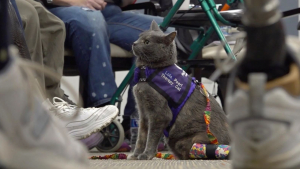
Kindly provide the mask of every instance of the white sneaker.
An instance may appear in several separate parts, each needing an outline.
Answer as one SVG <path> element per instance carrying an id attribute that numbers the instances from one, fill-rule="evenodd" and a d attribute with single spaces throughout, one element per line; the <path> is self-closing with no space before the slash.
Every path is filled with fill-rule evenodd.
<path id="1" fill-rule="evenodd" d="M 50 111 L 54 113 L 62 122 L 67 129 L 70 135 L 77 139 L 83 139 L 88 137 L 92 134 L 101 130 L 109 125 L 117 116 L 119 112 L 117 106 L 109 105 L 104 107 L 98 108 L 78 108 L 74 105 L 72 105 L 57 97 L 53 97 L 53 105 L 48 99 L 47 101 L 50 106 Z M 78 110 L 78 115 L 71 120 L 64 120 L 67 119 L 71 119 L 67 117 L 69 117 L 74 115 Z"/>
<path id="2" fill-rule="evenodd" d="M 28 73 L 29 69 L 20 64 L 20 60 L 16 58 L 12 58 L 10 62 L 0 73 L 0 147 L 0 164 L 7 168 L 22 169 L 66 169 L 70 168 L 75 169 L 82 169 L 88 167 L 88 154 L 85 146 L 68 135 L 66 128 L 51 115 L 41 103 L 42 98 L 38 96 L 34 79 L 30 79 Z"/>
<path id="3" fill-rule="evenodd" d="M 226 101 L 226 106 L 231 129 L 230 132 L 232 141 L 231 156 L 233 168 L 237 169 L 281 169 L 300 168 L 300 97 L 299 99 L 300 79 L 299 67 L 300 65 L 300 41 L 289 38 L 287 41 L 290 48 L 294 54 L 292 56 L 296 64 L 291 66 L 290 73 L 285 76 L 266 83 L 266 76 L 263 74 L 251 74 L 248 78 L 248 84 L 240 82 L 236 79 L 237 89 L 232 95 L 229 91 Z M 227 85 L 233 85 L 233 82 Z"/>

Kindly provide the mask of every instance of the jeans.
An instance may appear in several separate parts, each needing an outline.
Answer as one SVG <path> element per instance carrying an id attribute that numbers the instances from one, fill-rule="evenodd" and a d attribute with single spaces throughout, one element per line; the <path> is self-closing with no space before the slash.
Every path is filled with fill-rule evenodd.
<path id="1" fill-rule="evenodd" d="M 83 79 L 85 84 L 85 89 L 87 94 L 84 99 L 87 107 L 96 106 L 106 103 L 110 101 L 117 88 L 114 77 L 110 60 L 110 47 L 109 43 L 113 43 L 128 51 L 131 51 L 131 47 L 134 41 L 138 39 L 140 33 L 149 29 L 152 21 L 154 20 L 158 23 L 162 22 L 164 18 L 135 13 L 130 11 L 124 12 L 118 6 L 111 4 L 107 4 L 106 8 L 103 11 L 91 10 L 81 7 L 74 6 L 70 7 L 58 7 L 50 9 L 50 11 L 63 20 L 66 26 L 66 33 L 67 33 L 65 45 L 73 50 L 80 73 L 80 75 Z M 135 109 L 135 105 L 132 93 L 132 86 L 130 87 L 128 98 L 128 103 L 124 112 L 125 116 L 129 116 Z"/>

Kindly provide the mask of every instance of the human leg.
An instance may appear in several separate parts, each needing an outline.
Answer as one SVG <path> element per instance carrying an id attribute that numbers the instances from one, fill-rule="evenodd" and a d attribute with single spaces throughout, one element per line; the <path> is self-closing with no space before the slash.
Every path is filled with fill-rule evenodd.
<path id="1" fill-rule="evenodd" d="M 100 11 L 87 10 L 83 7 L 59 7 L 50 9 L 50 11 L 64 21 L 66 28 L 66 47 L 70 48 L 73 50 L 80 73 L 81 76 L 85 82 L 85 91 L 88 97 L 84 98 L 86 106 L 97 106 L 109 102 L 117 87 L 115 81 L 110 58 L 110 52 L 109 39 L 107 25 Z"/>
<path id="2" fill-rule="evenodd" d="M 69 168 L 69 167 L 81 169 L 87 167 L 88 162 L 86 158 L 87 153 L 84 147 L 76 141 L 71 138 L 57 120 L 50 115 L 42 105 L 40 97 L 35 86 L 35 80 L 30 78 L 27 74 L 29 70 L 25 71 L 24 63 L 20 64 L 21 60 L 18 56 L 10 57 L 10 55 L 15 55 L 19 52 L 12 50 L 8 51 L 9 42 L 7 37 L 8 32 L 7 7 L 8 1 L 4 0 L 0 2 L 1 9 L 0 12 L 0 24 L 2 25 L 0 29 L 0 54 L 1 56 L 0 63 L 6 62 L 5 66 L 0 71 L 0 116 L 0 143 L 2 148 L 0 150 L 0 159 L 1 167 L 10 168 L 30 168 L 34 169 L 41 168 Z M 19 104 L 12 105 L 17 102 Z M 52 160 L 56 161 L 54 164 Z"/>
<path id="3" fill-rule="evenodd" d="M 43 61 L 42 46 L 40 32 L 40 24 L 37 11 L 35 9 L 31 4 L 26 1 L 22 0 L 16 0 L 16 2 L 22 21 L 24 30 L 24 34 L 25 38 L 30 54 L 32 61 L 41 64 L 39 65 L 43 65 Z M 45 81 L 44 74 L 40 73 L 39 73 L 37 77 L 37 79 L 40 85 L 44 90 L 45 88 Z"/>
<path id="4" fill-rule="evenodd" d="M 62 115 L 68 115 L 74 113 L 78 108 L 69 104 L 63 100 L 59 98 L 55 97 L 56 99 L 53 104 L 49 102 L 45 102 L 48 107 L 51 111 L 54 114 L 63 121 L 65 127 L 70 135 L 77 139 L 85 139 L 92 134 L 100 130 L 110 124 L 110 123 L 116 116 L 118 112 L 117 108 L 115 106 L 99 108 L 87 109 L 80 109 L 78 119 L 69 120 L 65 121 Z M 64 28 L 60 22 L 54 22 L 58 19 L 54 15 L 49 13 L 41 6 L 37 3 L 33 2 L 22 1 L 30 5 L 35 6 L 41 17 L 41 33 L 42 37 L 44 35 L 41 39 L 45 41 L 50 40 L 47 42 L 42 43 L 43 49 L 43 53 L 46 58 L 45 60 L 50 62 L 44 62 L 49 65 L 53 65 L 51 69 L 57 73 L 62 72 L 63 60 L 61 57 L 63 54 L 63 44 L 59 43 L 64 41 Z M 87 146 L 91 148 L 97 144 L 98 136 L 95 140 L 89 141 Z M 74 121 L 80 121 L 80 123 L 74 124 Z M 53 36 L 63 36 L 61 37 L 48 37 L 52 35 Z M 48 51 L 51 50 L 55 50 L 58 49 L 56 52 Z M 49 81 L 55 82 L 55 81 L 49 78 Z M 98 119 L 91 122 L 90 119 Z M 57 47 L 55 46 L 60 44 L 61 46 Z M 50 55 L 60 55 L 58 56 L 52 56 Z M 47 20 L 51 20 L 47 23 L 46 22 Z M 51 42 L 53 44 L 47 44 Z M 46 26 L 50 23 L 51 25 Z M 42 66 L 43 64 L 38 63 Z M 55 94 L 53 97 L 58 95 Z M 69 125 L 72 124 L 72 127 Z M 33 1 L 29 0 L 27 1 Z"/>
<path id="5" fill-rule="evenodd" d="M 137 40 L 139 36 L 140 33 L 149 29 L 152 21 L 154 20 L 158 23 L 162 23 L 163 19 L 162 17 L 147 15 L 136 12 L 127 11 L 123 12 L 119 7 L 115 5 L 110 4 L 106 6 L 106 7 L 102 12 L 107 22 L 110 35 L 110 42 L 115 44 L 129 51 L 131 51 L 132 46 L 133 42 Z M 173 30 L 172 27 L 165 32 L 169 32 Z M 123 36 L 125 35 L 131 35 L 129 36 Z"/>
<path id="6" fill-rule="evenodd" d="M 44 65 L 50 68 L 60 76 L 60 79 L 62 76 L 63 69 L 64 63 L 64 52 L 65 30 L 65 26 L 63 22 L 58 18 L 47 10 L 47 9 L 43 7 L 41 3 L 36 2 L 33 0 L 25 0 L 29 3 L 34 7 L 37 12 L 39 17 L 40 29 L 40 35 L 42 46 L 43 61 Z M 54 80 L 50 78 L 45 77 L 45 85 L 47 93 L 47 97 L 51 99 L 54 97 L 58 97 L 63 98 L 64 96 L 64 91 L 60 87 L 60 82 Z"/>

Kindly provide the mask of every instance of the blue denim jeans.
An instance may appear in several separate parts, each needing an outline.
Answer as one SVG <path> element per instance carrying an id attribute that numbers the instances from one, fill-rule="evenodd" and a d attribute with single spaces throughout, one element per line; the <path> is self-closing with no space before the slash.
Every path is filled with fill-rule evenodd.
<path id="1" fill-rule="evenodd" d="M 109 3 L 103 11 L 89 10 L 85 8 L 76 6 L 70 7 L 58 7 L 50 9 L 50 11 L 63 20 L 66 26 L 66 30 L 67 34 L 66 39 L 66 46 L 72 49 L 76 58 L 77 65 L 79 69 L 81 77 L 83 78 L 87 95 L 84 99 L 87 107 L 96 106 L 109 102 L 117 88 L 110 60 L 110 47 L 109 43 L 113 43 L 121 47 L 126 50 L 130 51 L 133 42 L 137 40 L 140 33 L 150 28 L 152 20 L 154 20 L 158 23 L 162 22 L 164 18 L 129 12 L 131 11 L 123 12 L 120 7 Z M 130 87 L 128 98 L 128 102 L 124 114 L 128 116 L 135 110 L 135 105 L 132 93 L 132 86 Z"/>

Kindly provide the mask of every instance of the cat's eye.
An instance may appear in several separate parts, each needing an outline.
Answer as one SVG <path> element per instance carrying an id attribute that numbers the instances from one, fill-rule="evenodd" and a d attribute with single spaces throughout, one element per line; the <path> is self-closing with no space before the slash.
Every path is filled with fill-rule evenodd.
<path id="1" fill-rule="evenodd" d="M 145 40 L 144 43 L 145 44 L 149 44 L 149 40 Z"/>

